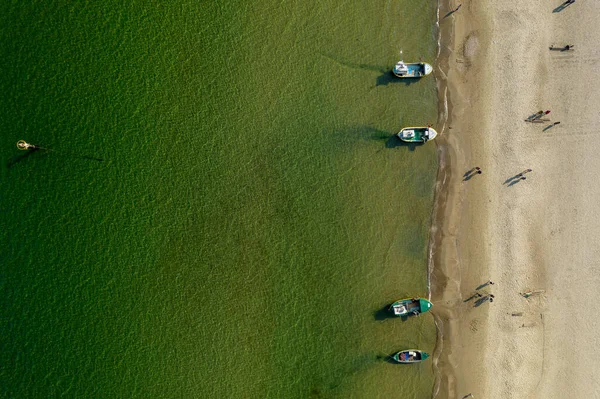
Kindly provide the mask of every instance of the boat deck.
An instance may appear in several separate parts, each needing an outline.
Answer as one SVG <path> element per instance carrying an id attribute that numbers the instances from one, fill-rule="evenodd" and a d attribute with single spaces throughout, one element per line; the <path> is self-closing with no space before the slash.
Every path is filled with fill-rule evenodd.
<path id="1" fill-rule="evenodd" d="M 429 129 L 427 128 L 411 128 L 410 131 L 414 132 L 414 136 L 411 137 L 408 133 L 408 131 L 406 131 L 402 132 L 402 138 L 406 140 L 418 142 L 422 142 L 424 138 L 424 133 Z"/>
<path id="2" fill-rule="evenodd" d="M 408 70 L 408 74 L 405 76 L 410 77 L 420 77 L 425 75 L 425 71 L 424 67 L 420 64 L 407 64 Z"/>

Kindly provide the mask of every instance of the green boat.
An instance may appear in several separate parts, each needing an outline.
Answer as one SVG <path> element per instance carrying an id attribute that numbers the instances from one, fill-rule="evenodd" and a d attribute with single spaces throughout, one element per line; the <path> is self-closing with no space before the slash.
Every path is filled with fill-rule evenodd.
<path id="1" fill-rule="evenodd" d="M 432 306 L 431 302 L 425 299 L 421 298 L 413 298 L 409 299 L 405 299 L 399 300 L 390 305 L 390 311 L 396 316 L 400 317 L 404 316 L 417 315 L 428 311 Z"/>
<path id="2" fill-rule="evenodd" d="M 401 351 L 393 355 L 392 358 L 399 363 L 408 364 L 414 363 L 418 363 L 422 361 L 427 359 L 430 355 L 427 353 L 419 350 L 413 349 L 408 349 L 410 350 Z"/>
<path id="3" fill-rule="evenodd" d="M 405 142 L 416 143 L 424 143 L 428 141 L 432 140 L 437 136 L 437 132 L 432 128 L 428 126 L 429 127 L 407 127 L 402 129 L 397 135 L 401 140 Z"/>

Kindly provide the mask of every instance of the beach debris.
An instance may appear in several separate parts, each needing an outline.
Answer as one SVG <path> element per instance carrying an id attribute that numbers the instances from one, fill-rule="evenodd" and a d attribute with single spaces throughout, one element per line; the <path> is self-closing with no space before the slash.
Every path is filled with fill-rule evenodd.
<path id="1" fill-rule="evenodd" d="M 520 293 L 520 295 L 527 299 L 527 298 L 545 293 L 545 290 L 532 290 L 530 291 L 526 291 L 522 293 Z"/>

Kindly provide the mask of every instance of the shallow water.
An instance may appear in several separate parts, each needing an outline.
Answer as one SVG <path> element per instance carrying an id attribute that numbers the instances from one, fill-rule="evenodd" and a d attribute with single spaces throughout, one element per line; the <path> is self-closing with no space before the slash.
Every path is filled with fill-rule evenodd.
<path id="1" fill-rule="evenodd" d="M 83 396 L 88 397 L 223 397 L 321 398 L 428 397 L 433 382 L 430 363 L 404 367 L 386 362 L 384 357 L 408 346 L 433 351 L 435 332 L 431 315 L 405 321 L 381 317 L 381 307 L 401 297 L 426 294 L 426 246 L 436 167 L 435 146 L 404 147 L 391 136 L 403 126 L 428 124 L 436 119 L 435 82 L 431 77 L 408 85 L 388 73 L 403 48 L 405 60 L 434 58 L 434 3 L 417 5 L 401 2 L 351 5 L 334 0 L 325 4 L 263 2 L 254 5 L 181 2 L 151 6 L 135 1 L 58 5 L 29 3 L 2 6 L 0 47 L 3 60 L 0 153 L 2 157 L 2 257 L 1 390 L 5 397 Z M 19 152 L 14 144 L 21 138 L 51 150 Z"/>

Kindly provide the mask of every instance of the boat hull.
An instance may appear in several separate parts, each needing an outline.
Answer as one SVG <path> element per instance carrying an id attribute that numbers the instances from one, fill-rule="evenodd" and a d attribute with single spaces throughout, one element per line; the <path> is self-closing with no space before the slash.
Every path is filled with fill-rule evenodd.
<path id="1" fill-rule="evenodd" d="M 414 143 L 424 143 L 433 140 L 439 134 L 433 128 L 429 127 L 406 127 L 401 130 L 397 135 L 399 139 L 405 142 Z"/>
<path id="2" fill-rule="evenodd" d="M 425 299 L 421 298 L 410 298 L 399 300 L 391 304 L 389 310 L 396 316 L 401 317 L 405 317 L 413 315 L 418 315 L 422 313 L 427 312 L 432 306 L 431 302 Z"/>
<path id="3" fill-rule="evenodd" d="M 412 349 L 408 349 L 410 350 L 401 351 L 393 355 L 392 357 L 396 362 L 404 364 L 408 364 L 419 363 L 429 358 L 429 354 L 420 350 Z"/>
<path id="4" fill-rule="evenodd" d="M 423 62 L 419 63 L 404 63 L 401 61 L 395 65 L 392 72 L 396 77 L 401 78 L 420 78 L 428 75 L 432 73 L 433 69 L 431 65 Z"/>

